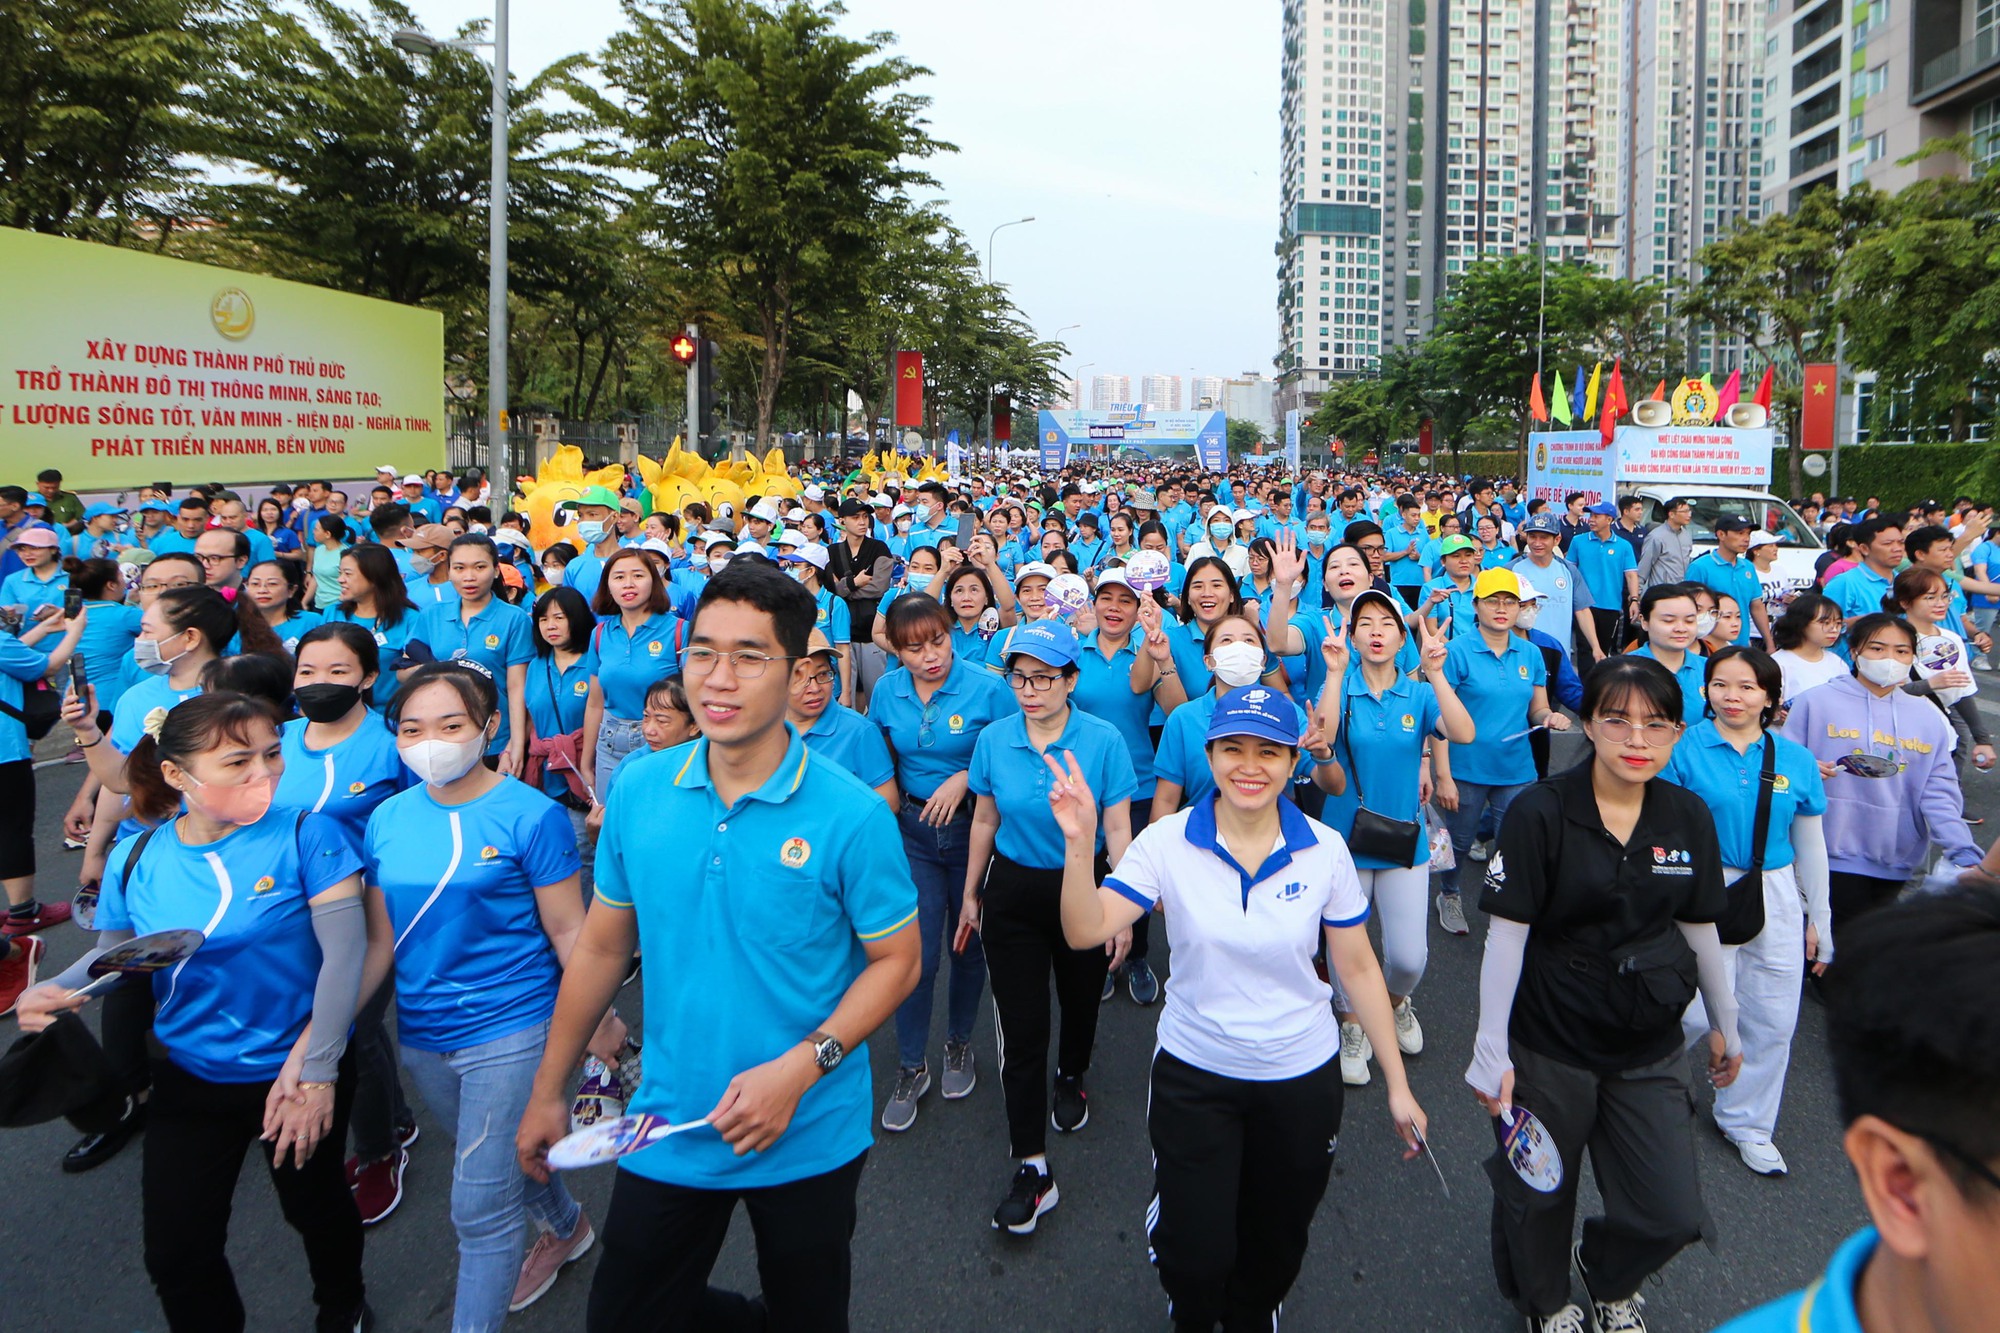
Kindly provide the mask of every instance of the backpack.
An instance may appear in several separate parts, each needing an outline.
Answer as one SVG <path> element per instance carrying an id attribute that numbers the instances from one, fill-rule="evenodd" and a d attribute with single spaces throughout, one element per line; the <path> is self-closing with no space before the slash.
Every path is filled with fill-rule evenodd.
<path id="1" fill-rule="evenodd" d="M 23 726 L 30 741 L 38 741 L 50 734 L 61 713 L 61 693 L 53 688 L 45 678 L 22 683 L 23 702 L 20 708 L 0 701 L 0 713 L 12 718 Z"/>

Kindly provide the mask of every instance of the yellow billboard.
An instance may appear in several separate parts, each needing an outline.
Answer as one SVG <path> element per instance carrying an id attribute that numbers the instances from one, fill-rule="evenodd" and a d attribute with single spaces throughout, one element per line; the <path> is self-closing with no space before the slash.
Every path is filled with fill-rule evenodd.
<path id="1" fill-rule="evenodd" d="M 438 312 L 114 247 L 0 227 L 0 483 L 29 485 L 40 468 L 57 467 L 70 491 L 119 490 L 158 480 L 236 483 L 371 476 L 381 464 L 412 472 L 444 465 L 443 320 Z"/>

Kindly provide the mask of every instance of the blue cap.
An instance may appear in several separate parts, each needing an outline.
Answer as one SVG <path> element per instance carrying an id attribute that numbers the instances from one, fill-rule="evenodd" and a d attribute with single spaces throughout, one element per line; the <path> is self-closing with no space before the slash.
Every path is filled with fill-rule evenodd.
<path id="1" fill-rule="evenodd" d="M 1073 665 L 1078 657 L 1078 642 L 1073 629 L 1065 622 L 1058 620 L 1041 620 L 1032 622 L 1016 631 L 1006 649 L 1008 656 L 1025 653 L 1050 666 L 1061 668 Z"/>
<path id="2" fill-rule="evenodd" d="M 1601 501 L 1601 502 L 1587 506 L 1585 512 L 1589 514 L 1616 518 L 1618 512 L 1617 507 L 1609 501 Z"/>
<path id="3" fill-rule="evenodd" d="M 1211 741 L 1227 737 L 1248 736 L 1298 748 L 1305 730 L 1303 715 L 1287 694 L 1261 685 L 1233 689 L 1220 698 L 1204 739 Z"/>
<path id="4" fill-rule="evenodd" d="M 97 502 L 88 506 L 83 513 L 83 520 L 88 521 L 97 517 L 108 516 L 122 516 L 126 511 L 118 506 L 102 502 Z"/>
<path id="5" fill-rule="evenodd" d="M 1561 529 L 1558 519 L 1545 509 L 1527 519 L 1520 527 L 1521 533 L 1543 533 L 1560 535 Z"/>
<path id="6" fill-rule="evenodd" d="M 176 512 L 174 508 L 163 501 L 158 499 L 151 499 L 146 501 L 139 506 L 138 512 L 154 511 L 172 514 Z"/>

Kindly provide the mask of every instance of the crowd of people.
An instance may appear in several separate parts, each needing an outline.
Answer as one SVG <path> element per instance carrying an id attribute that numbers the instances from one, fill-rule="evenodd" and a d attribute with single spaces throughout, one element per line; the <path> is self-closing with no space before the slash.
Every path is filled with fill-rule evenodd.
<path id="1" fill-rule="evenodd" d="M 1876 1226 L 1844 1247 L 1821 1283 L 1742 1327 L 1973 1330 L 1991 1310 L 2000 1221 L 2000 865 L 1976 845 L 1961 785 L 1995 758 L 1976 697 L 2000 587 L 1990 508 L 1968 499 L 1896 513 L 1815 495 L 1797 513 L 1827 547 L 1810 581 L 1774 576 L 1775 527 L 1670 501 L 1651 529 L 1638 501 L 1526 500 L 1510 481 L 1104 460 L 1064 470 L 929 480 L 805 465 L 786 492 L 657 512 L 636 477 L 565 502 L 560 541 L 541 547 L 478 473 L 382 474 L 375 486 L 150 487 L 133 508 L 71 496 L 54 471 L 0 496 L 0 883 L 7 892 L 0 1003 L 79 1083 L 65 1171 L 94 1169 L 144 1131 L 144 1258 L 170 1328 L 215 1333 L 245 1324 L 225 1245 L 241 1161 L 257 1149 L 310 1265 L 318 1330 L 369 1328 L 362 1238 L 399 1206 L 420 1103 L 454 1143 L 455 1330 L 496 1330 L 600 1242 L 587 1315 L 592 1330 L 845 1328 L 858 1183 L 876 1134 L 909 1132 L 927 1101 L 975 1095 L 974 1025 L 990 992 L 1009 1151 L 991 1226 L 1025 1238 L 1060 1201 L 1051 1145 L 1089 1125 L 1092 1054 L 1105 1001 L 1162 1006 L 1145 1104 L 1155 1180 L 1145 1230 L 1175 1328 L 1274 1328 L 1331 1177 L 1346 1088 L 1383 1078 L 1393 1131 L 1419 1156 L 1429 1124 L 1403 1069 L 1426 1045 L 1416 1003 L 1433 945 L 1485 923 L 1475 1041 L 1462 1057 L 1472 1097 L 1546 1157 L 1540 1177 L 1503 1144 L 1491 1164 L 1495 1281 L 1533 1333 L 1644 1333 L 1644 1281 L 1711 1228 L 1697 1183 L 1692 1069 L 1706 1070 L 1716 1125 L 1752 1173 L 1786 1174 L 1778 1133 L 1802 997 L 1824 1000 L 1848 1151 Z M 676 1131 L 622 1159 L 607 1213 L 593 1221 L 548 1164 L 553 1144 L 622 1113 L 656 1116 Z M 88 776 L 61 820 L 77 889 L 35 847 L 35 748 L 58 715 Z M 168 930 L 200 931 L 200 947 L 144 980 L 80 994 L 107 953 Z M 707 1285 L 736 1204 L 753 1226 L 764 1291 L 751 1297 Z M 96 939 L 60 976 L 43 975 L 49 928 L 70 923 Z M 892 1018 L 897 1072 L 878 1104 L 862 1045 Z M 1577 1228 L 1578 1178 L 1587 1148 L 1603 1208 Z M 618 996 L 637 977 L 644 1011 L 628 1028 Z"/>

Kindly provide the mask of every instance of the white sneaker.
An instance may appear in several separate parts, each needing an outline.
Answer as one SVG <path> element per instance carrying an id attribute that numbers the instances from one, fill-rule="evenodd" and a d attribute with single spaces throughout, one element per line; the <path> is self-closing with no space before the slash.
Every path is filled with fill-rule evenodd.
<path id="1" fill-rule="evenodd" d="M 1588 1333 L 1584 1313 L 1578 1305 L 1570 1303 L 1552 1315 L 1541 1317 L 1530 1315 L 1526 1316 L 1527 1333 Z"/>
<path id="2" fill-rule="evenodd" d="M 1349 1086 L 1366 1086 L 1371 1080 L 1369 1062 L 1373 1055 L 1372 1044 L 1359 1023 L 1341 1022 L 1340 1064 L 1343 1083 Z"/>
<path id="3" fill-rule="evenodd" d="M 1635 1294 L 1628 1298 L 1607 1302 L 1591 1301 L 1591 1333 L 1648 1333 L 1641 1313 L 1645 1302 L 1645 1297 Z"/>
<path id="4" fill-rule="evenodd" d="M 1743 1163 L 1756 1174 L 1767 1176 L 1782 1176 L 1788 1174 L 1788 1166 L 1780 1153 L 1771 1142 L 1746 1140 L 1733 1142 Z"/>
<path id="5" fill-rule="evenodd" d="M 1486 862 L 1489 857 L 1489 844 L 1482 840 L 1476 840 L 1468 850 L 1468 859 L 1477 862 Z"/>
<path id="6" fill-rule="evenodd" d="M 1422 1053 L 1424 1045 L 1423 1030 L 1414 1013 L 1410 997 L 1406 998 L 1392 1009 L 1396 1027 L 1397 1044 L 1402 1054 L 1413 1056 Z"/>

